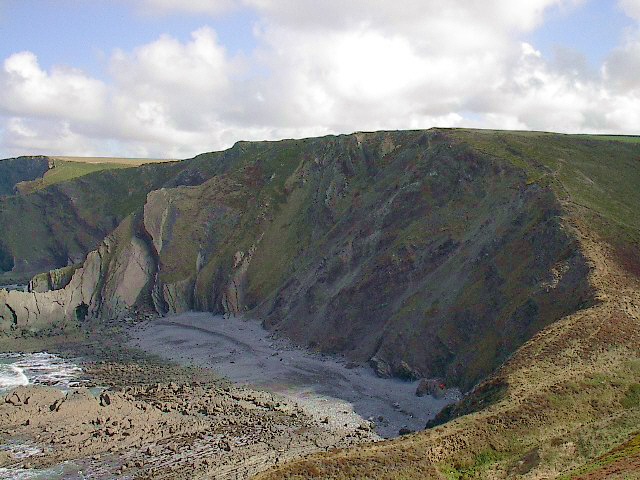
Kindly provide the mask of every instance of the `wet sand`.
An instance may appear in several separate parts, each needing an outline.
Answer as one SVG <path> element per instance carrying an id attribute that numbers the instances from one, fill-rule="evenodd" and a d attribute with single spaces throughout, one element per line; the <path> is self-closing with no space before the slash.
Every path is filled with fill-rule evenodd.
<path id="1" fill-rule="evenodd" d="M 414 394 L 418 383 L 393 379 L 381 379 L 367 366 L 354 366 L 341 358 L 314 353 L 295 347 L 285 340 L 275 338 L 256 321 L 216 316 L 206 313 L 188 313 L 141 323 L 129 330 L 129 345 L 182 364 L 210 368 L 237 384 L 261 388 L 284 396 L 298 403 L 306 413 L 331 424 L 359 424 L 363 419 L 375 422 L 377 434 L 386 438 L 397 436 L 400 429 L 419 430 L 445 406 L 459 399 L 460 393 L 454 389 L 448 391 L 444 398 L 437 399 L 430 396 L 418 397 Z"/>

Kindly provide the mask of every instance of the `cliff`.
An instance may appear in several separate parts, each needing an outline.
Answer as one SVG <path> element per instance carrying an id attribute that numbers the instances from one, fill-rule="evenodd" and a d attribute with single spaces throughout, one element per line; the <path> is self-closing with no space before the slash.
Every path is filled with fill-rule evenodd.
<path id="1" fill-rule="evenodd" d="M 14 195 L 17 185 L 23 182 L 32 181 L 43 177 L 49 169 L 51 165 L 50 161 L 47 157 L 39 156 L 33 157 L 20 157 L 0 160 L 0 196 Z"/>
<path id="2" fill-rule="evenodd" d="M 357 362 L 371 361 L 381 375 L 443 377 L 466 390 L 485 377 L 542 328 L 594 303 L 594 291 L 588 280 L 590 268 L 568 219 L 568 202 L 583 201 L 601 224 L 629 224 L 626 210 L 589 195 L 572 183 L 576 169 L 598 186 L 603 178 L 590 171 L 599 157 L 623 164 L 637 161 L 638 146 L 588 138 L 541 134 L 433 130 L 405 132 L 384 132 L 277 142 L 240 142 L 228 151 L 196 157 L 164 177 L 161 189 L 150 184 L 139 206 L 89 258 L 64 289 L 40 295 L 56 297 L 55 318 L 73 322 L 78 308 L 101 318 L 127 314 L 128 308 L 147 309 L 163 314 L 194 309 L 260 317 L 267 328 L 283 333 L 302 345 L 323 351 L 343 353 Z M 618 249 L 633 248 L 637 228 L 625 228 Z M 15 314 L 22 329 L 49 322 L 52 317 L 42 319 Z M 15 294 L 4 302 L 14 310 L 29 297 Z"/>
<path id="3" fill-rule="evenodd" d="M 140 297 L 148 293 L 155 266 L 148 245 L 137 235 L 135 216 L 127 219 L 110 235 L 104 240 L 97 250 L 90 252 L 82 266 L 74 270 L 70 280 L 63 288 L 46 291 L 32 288 L 30 292 L 0 290 L 0 332 L 19 334 L 31 333 L 43 330 L 62 329 L 82 322 L 89 316 L 100 318 L 117 318 L 137 304 Z"/>
<path id="4" fill-rule="evenodd" d="M 0 277 L 2 283 L 26 282 L 35 275 L 50 270 L 65 267 L 83 262 L 87 254 L 91 251 L 128 216 L 143 205 L 148 192 L 160 188 L 167 182 L 174 179 L 181 169 L 181 163 L 153 165 L 115 170 L 105 170 L 81 176 L 72 180 L 53 184 L 29 194 L 19 194 L 0 197 Z"/>

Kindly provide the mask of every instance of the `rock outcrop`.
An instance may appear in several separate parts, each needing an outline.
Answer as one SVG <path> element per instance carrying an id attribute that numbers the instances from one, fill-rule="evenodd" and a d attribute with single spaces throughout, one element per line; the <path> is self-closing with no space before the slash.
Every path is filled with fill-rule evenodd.
<path id="1" fill-rule="evenodd" d="M 548 324 L 591 303 L 593 294 L 587 278 L 589 267 L 565 218 L 561 199 L 551 186 L 530 180 L 531 172 L 506 156 L 493 156 L 446 131 L 386 132 L 294 141 L 239 143 L 228 151 L 187 161 L 178 175 L 148 193 L 140 209 L 116 229 L 131 233 L 111 235 L 61 291 L 43 293 L 43 297 L 13 295 L 5 301 L 4 324 L 27 325 L 46 299 L 52 318 L 72 320 L 78 307 L 86 305 L 87 314 L 100 317 L 118 316 L 131 307 L 152 310 L 161 315 L 193 309 L 233 315 L 248 314 L 263 319 L 265 327 L 279 331 L 301 344 L 326 352 L 340 352 L 356 362 L 374 361 L 381 373 L 410 379 L 442 377 L 448 384 L 469 388 L 503 362 L 516 348 Z M 87 270 L 97 273 L 92 280 L 80 281 Z M 536 175 L 548 171 L 531 160 Z"/>
<path id="2" fill-rule="evenodd" d="M 120 477 L 125 473 L 140 478 L 191 478 L 195 477 L 225 479 L 246 478 L 279 462 L 331 448 L 349 448 L 378 438 L 367 426 L 324 424 L 284 398 L 265 392 L 212 384 L 182 383 L 138 384 L 105 391 L 95 397 L 87 388 L 75 388 L 66 393 L 54 388 L 38 386 L 19 387 L 0 401 L 0 425 L 9 443 L 29 441 L 45 448 L 37 455 L 19 459 L 9 454 L 0 458 L 0 467 L 30 466 L 40 469 L 75 461 L 82 462 L 82 469 L 87 476 Z M 122 365 L 121 369 L 134 370 L 138 366 Z"/>
<path id="3" fill-rule="evenodd" d="M 0 160 L 0 196 L 12 195 L 16 192 L 16 188 L 21 182 L 32 181 L 42 177 L 51 168 L 51 163 L 48 157 L 40 156 L 24 156 L 20 157 Z"/>
<path id="4" fill-rule="evenodd" d="M 31 280 L 28 285 L 28 291 L 30 292 L 41 293 L 53 290 L 59 290 L 66 287 L 70 282 L 75 272 L 81 265 L 72 265 L 62 268 L 53 270 L 36 275 Z"/>
<path id="5" fill-rule="evenodd" d="M 445 395 L 446 391 L 446 386 L 443 380 L 437 379 L 421 379 L 416 390 L 416 395 L 420 397 L 427 395 L 431 395 L 435 398 L 441 398 Z"/>
<path id="6" fill-rule="evenodd" d="M 106 238 L 98 249 L 90 253 L 81 267 L 76 270 L 68 284 L 63 288 L 57 290 L 24 292 L 0 290 L 0 331 L 34 331 L 56 327 L 60 327 L 81 322 L 88 316 L 99 318 L 117 318 L 128 312 L 130 308 L 136 305 L 143 296 L 146 300 L 151 286 L 149 282 L 157 269 L 148 245 L 136 234 L 137 220 L 134 216 L 122 223 L 111 235 Z"/>

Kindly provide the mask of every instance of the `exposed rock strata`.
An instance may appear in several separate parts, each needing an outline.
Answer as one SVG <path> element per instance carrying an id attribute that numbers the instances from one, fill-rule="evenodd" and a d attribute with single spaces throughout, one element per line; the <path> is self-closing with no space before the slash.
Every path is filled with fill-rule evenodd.
<path id="1" fill-rule="evenodd" d="M 75 272 L 79 267 L 79 265 L 73 265 L 53 270 L 37 275 L 29 282 L 28 289 L 29 292 L 41 293 L 53 290 L 59 290 L 65 288 L 70 282 Z"/>
<path id="2" fill-rule="evenodd" d="M 232 314 L 248 313 L 264 319 L 265 326 L 285 333 L 299 343 L 328 352 L 341 352 L 360 363 L 375 358 L 387 374 L 410 378 L 443 377 L 450 384 L 468 388 L 499 365 L 520 345 L 546 325 L 590 302 L 587 265 L 570 230 L 563 225 L 561 205 L 551 189 L 529 182 L 525 173 L 509 162 L 483 154 L 439 131 L 379 133 L 275 143 L 240 143 L 217 159 L 219 172 L 207 180 L 192 186 L 179 185 L 148 193 L 144 211 L 127 220 L 129 235 L 112 235 L 94 252 L 65 289 L 36 296 L 5 295 L 4 304 L 16 312 L 18 326 L 34 324 L 42 307 L 53 320 L 71 321 L 77 308 L 85 303 L 91 316 L 116 317 L 131 307 L 154 310 L 161 315 L 193 309 Z M 10 325 L 11 312 L 4 312 L 5 325 Z M 178 181 L 202 181 L 186 175 Z"/>
<path id="3" fill-rule="evenodd" d="M 82 266 L 75 271 L 69 283 L 62 289 L 43 292 L 32 291 L 28 292 L 0 290 L 0 329 L 6 331 L 32 331 L 53 326 L 63 326 L 83 321 L 87 315 L 99 318 L 117 318 L 128 312 L 149 289 L 149 280 L 156 268 L 148 246 L 133 230 L 135 219 L 128 219 L 113 234 L 106 238 L 98 249 L 90 253 Z"/>
<path id="4" fill-rule="evenodd" d="M 0 466 L 17 466 L 41 469 L 72 460 L 90 475 L 92 471 L 108 472 L 112 475 L 131 473 L 138 478 L 189 478 L 212 475 L 216 478 L 245 478 L 277 463 L 302 455 L 335 447 L 346 447 L 377 438 L 368 428 L 335 428 L 308 417 L 297 406 L 271 394 L 246 389 L 211 385 L 169 383 L 165 384 L 146 384 L 106 391 L 94 396 L 87 388 L 75 389 L 66 394 L 50 387 L 19 387 L 0 401 L 0 433 L 6 438 L 30 439 L 43 452 L 21 460 L 8 455 L 0 460 Z M 121 366 L 130 370 L 137 366 Z"/>

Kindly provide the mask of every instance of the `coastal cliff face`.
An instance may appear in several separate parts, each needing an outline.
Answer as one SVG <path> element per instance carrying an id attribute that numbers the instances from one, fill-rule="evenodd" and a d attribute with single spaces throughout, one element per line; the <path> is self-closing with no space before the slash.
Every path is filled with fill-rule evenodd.
<path id="1" fill-rule="evenodd" d="M 164 314 L 195 309 L 236 315 L 245 314 L 263 319 L 266 327 L 283 333 L 300 344 L 323 351 L 343 353 L 357 362 L 371 362 L 379 374 L 406 377 L 444 377 L 450 383 L 469 389 L 542 328 L 592 302 L 587 263 L 567 221 L 563 201 L 548 182 L 532 181 L 532 172 L 509 159 L 486 153 L 471 142 L 443 130 L 412 132 L 389 132 L 277 142 L 240 143 L 225 152 L 203 155 L 189 161 L 160 189 L 150 189 L 142 207 L 128 217 L 80 267 L 66 287 L 52 292 L 5 294 L 4 329 L 14 324 L 26 329 L 52 321 L 75 321 L 85 313 L 105 319 L 124 315 L 132 308 Z M 45 315 L 32 315 L 44 302 L 54 303 Z M 536 172 L 549 173 L 534 157 L 531 161 Z M 38 303 L 19 314 L 18 304 Z"/>
<path id="2" fill-rule="evenodd" d="M 155 309 L 163 314 L 198 309 L 230 314 L 247 313 L 264 319 L 265 327 L 282 332 L 299 343 L 323 351 L 344 353 L 355 361 L 371 361 L 381 375 L 440 377 L 469 388 L 542 327 L 590 302 L 589 271 L 572 235 L 562 226 L 560 204 L 550 189 L 527 183 L 526 174 L 509 164 L 483 155 L 439 132 L 368 134 L 311 141 L 267 144 L 247 155 L 248 164 L 217 176 L 196 187 L 182 187 L 150 193 L 144 211 L 144 222 L 158 255 L 158 274 L 155 287 Z"/>
<path id="3" fill-rule="evenodd" d="M 148 295 L 151 287 L 150 283 L 155 267 L 151 251 L 145 241 L 138 236 L 135 217 L 129 217 L 110 235 L 103 242 L 97 250 L 90 252 L 82 266 L 74 270 L 71 278 L 65 286 L 56 290 L 43 291 L 41 287 L 28 292 L 0 290 L 0 331 L 7 333 L 29 333 L 66 327 L 83 321 L 89 316 L 100 318 L 117 318 L 129 312 L 128 310 L 138 304 L 141 296 Z M 32 286 L 43 287 L 42 283 L 32 282 Z"/>
<path id="4" fill-rule="evenodd" d="M 13 195 L 16 191 L 16 187 L 22 182 L 32 181 L 42 177 L 49 169 L 52 162 L 46 157 L 42 156 L 33 156 L 31 157 L 20 157 L 0 160 L 0 196 Z"/>
<path id="5" fill-rule="evenodd" d="M 56 184 L 27 195 L 17 194 L 0 198 L 0 283 L 27 283 L 30 278 L 37 274 L 82 263 L 89 252 L 97 248 L 105 237 L 113 231 L 126 217 L 143 206 L 148 192 L 160 188 L 167 182 L 174 179 L 183 166 L 179 163 L 151 165 L 123 170 L 109 170 L 86 175 L 77 179 Z M 33 163 L 31 158 L 24 163 Z M 6 161 L 0 161 L 0 166 Z"/>

